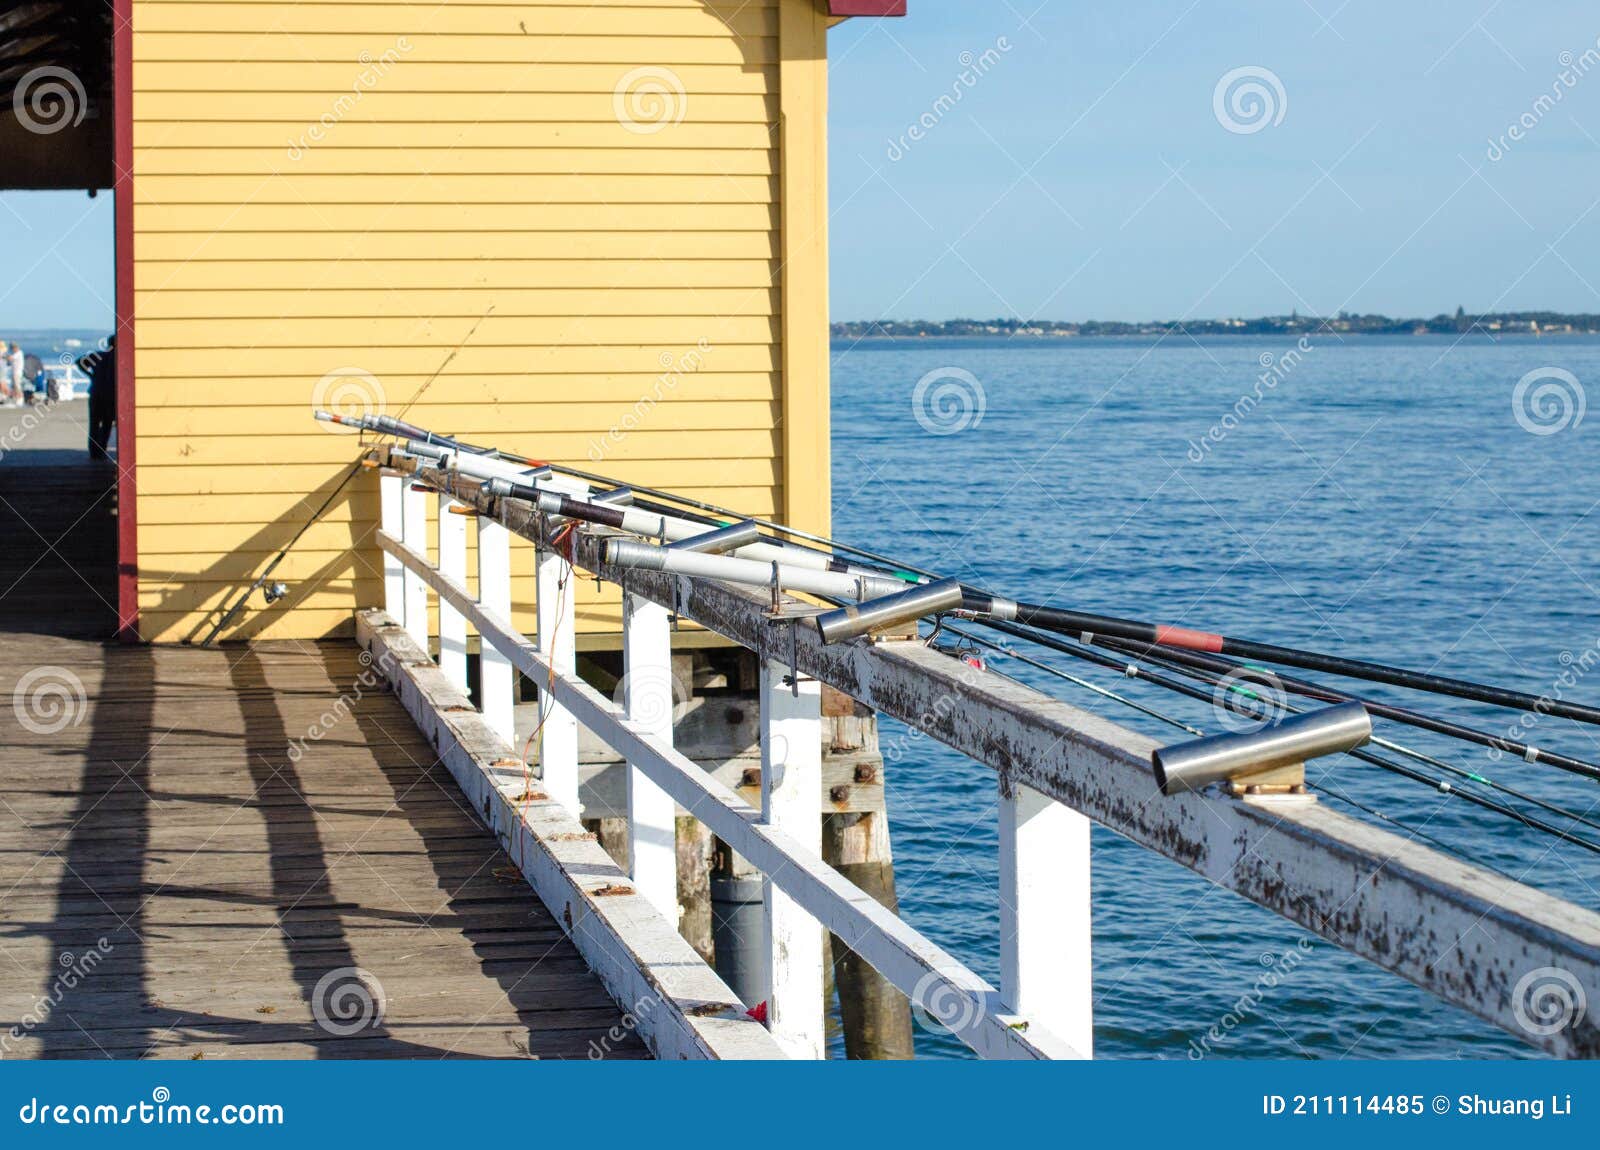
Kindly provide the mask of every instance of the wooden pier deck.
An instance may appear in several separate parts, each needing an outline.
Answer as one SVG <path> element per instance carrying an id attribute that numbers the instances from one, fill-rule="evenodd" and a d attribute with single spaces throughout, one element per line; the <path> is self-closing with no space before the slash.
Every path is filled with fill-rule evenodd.
<path id="1" fill-rule="evenodd" d="M 466 803 L 408 716 L 349 642 L 252 644 L 210 650 L 111 646 L 99 640 L 110 628 L 111 471 L 80 465 L 43 471 L 17 463 L 18 451 L 0 467 L 0 803 L 0 1057 L 371 1058 L 649 1056 L 593 973 Z M 383 1000 L 380 1018 L 366 1008 L 362 995 Z"/>

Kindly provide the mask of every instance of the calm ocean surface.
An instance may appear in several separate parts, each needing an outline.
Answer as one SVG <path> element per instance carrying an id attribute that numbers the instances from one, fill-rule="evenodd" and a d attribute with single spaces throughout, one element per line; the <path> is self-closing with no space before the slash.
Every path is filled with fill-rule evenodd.
<path id="1" fill-rule="evenodd" d="M 1600 388 L 1600 339 L 1318 337 L 1297 349 L 1294 339 L 840 342 L 833 349 L 833 495 L 836 536 L 1011 595 L 1353 654 L 1546 693 L 1599 642 L 1600 416 L 1578 422 L 1582 384 Z M 1264 970 L 1298 949 L 1301 961 L 1246 1019 L 1209 1040 L 1211 1057 L 1524 1057 L 1530 1049 L 1361 961 L 1105 830 L 1095 828 L 1094 887 L 1097 1056 L 1119 1058 L 1189 1058 Z M 992 981 L 998 978 L 996 795 L 993 773 L 922 738 L 890 770 L 891 823 L 902 913 Z M 1352 760 L 1339 759 L 1327 782 L 1475 860 L 1590 907 L 1600 904 L 1600 857 Z M 1383 723 L 1380 732 L 1581 811 L 1600 803 L 1596 784 Z M 1060 656 L 1064 668 L 1213 731 L 1219 727 L 1210 707 Z M 1000 657 L 993 667 L 1164 740 L 1187 735 Z M 1600 732 L 1545 717 L 1527 739 L 1591 759 L 1600 757 Z M 1438 699 L 1430 709 L 1502 733 L 1519 715 Z M 919 1023 L 919 1055 L 961 1057 L 960 1044 Z M 1548 368 L 1572 373 L 1529 380 L 1519 421 L 1513 401 L 1520 380 Z M 1600 701 L 1600 668 L 1567 696 Z M 905 729 L 885 720 L 885 746 Z"/>

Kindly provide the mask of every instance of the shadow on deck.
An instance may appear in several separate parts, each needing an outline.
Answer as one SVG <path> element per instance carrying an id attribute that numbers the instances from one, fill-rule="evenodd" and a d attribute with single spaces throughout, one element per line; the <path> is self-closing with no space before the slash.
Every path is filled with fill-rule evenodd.
<path id="1" fill-rule="evenodd" d="M 585 1057 L 594 1043 L 611 1057 L 647 1057 L 638 1039 L 605 1040 L 623 1015 L 489 833 L 476 822 L 427 743 L 352 643 L 266 643 L 206 649 L 106 646 L 114 621 L 115 470 L 64 458 L 51 468 L 0 461 L 0 532 L 19 545 L 0 547 L 0 1043 L 0 1057 L 423 1057 Z"/>

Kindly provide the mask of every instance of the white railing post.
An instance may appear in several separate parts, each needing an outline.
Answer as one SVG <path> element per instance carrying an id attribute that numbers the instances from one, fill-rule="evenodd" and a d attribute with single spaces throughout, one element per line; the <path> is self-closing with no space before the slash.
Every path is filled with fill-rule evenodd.
<path id="1" fill-rule="evenodd" d="M 637 596 L 624 594 L 624 704 L 628 718 L 668 744 L 672 743 L 675 702 L 669 613 L 666 608 Z M 674 925 L 679 920 L 675 834 L 676 807 L 672 799 L 635 764 L 630 764 L 627 776 L 628 817 L 631 876 L 637 889 Z"/>
<path id="2" fill-rule="evenodd" d="M 572 567 L 562 555 L 542 547 L 537 554 L 537 647 L 560 675 L 576 675 L 575 630 L 575 598 L 578 582 Z M 578 767 L 578 725 L 571 713 L 554 701 L 545 682 L 536 682 L 540 701 L 539 753 L 545 793 L 576 817 L 580 813 Z"/>
<path id="3" fill-rule="evenodd" d="M 1092 1057 L 1092 923 L 1090 901 L 1090 819 L 1032 789 L 1001 780 L 999 849 L 1001 932 L 1001 997 L 1013 1012 L 1040 1023 L 1084 1057 Z"/>
<path id="4" fill-rule="evenodd" d="M 419 574 L 408 569 L 404 572 L 404 613 L 401 621 L 423 652 L 429 652 L 428 586 Z M 403 542 L 419 555 L 427 556 L 427 521 L 428 505 L 426 493 L 409 482 L 404 485 L 402 498 Z"/>
<path id="5" fill-rule="evenodd" d="M 510 534 L 500 523 L 479 515 L 477 545 L 479 600 L 488 609 L 507 619 L 511 618 Z M 514 690 L 515 681 L 511 663 L 507 655 L 480 633 L 480 686 L 481 710 L 490 728 L 508 744 L 515 745 Z"/>
<path id="6" fill-rule="evenodd" d="M 438 527 L 439 569 L 444 575 L 461 583 L 466 584 L 466 516 L 453 509 L 465 509 L 449 496 L 442 493 L 438 496 Z M 439 665 L 448 680 L 465 694 L 467 686 L 466 618 L 441 596 L 439 602 Z"/>
<path id="7" fill-rule="evenodd" d="M 797 692 L 788 667 L 765 660 L 760 683 L 762 820 L 794 838 L 808 854 L 821 858 L 821 685 L 816 680 L 801 676 Z M 825 1057 L 823 941 L 820 923 L 780 889 L 770 876 L 764 876 L 765 950 L 769 971 L 768 1029 L 793 1058 L 819 1059 Z"/>
<path id="8" fill-rule="evenodd" d="M 403 537 L 403 489 L 406 481 L 399 474 L 385 473 L 380 476 L 381 529 L 387 534 L 395 538 Z M 385 551 L 383 557 L 384 611 L 398 623 L 404 623 L 404 569 L 398 558 Z"/>

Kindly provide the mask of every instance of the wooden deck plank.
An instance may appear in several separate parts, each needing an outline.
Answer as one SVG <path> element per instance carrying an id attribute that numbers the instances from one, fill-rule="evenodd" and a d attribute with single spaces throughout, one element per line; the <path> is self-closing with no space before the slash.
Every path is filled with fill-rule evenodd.
<path id="1" fill-rule="evenodd" d="M 0 533 L 23 544 L 0 551 L 0 762 L 0 1058 L 450 1058 L 643 1057 L 648 1053 L 560 927 L 467 806 L 451 776 L 351 643 L 278 643 L 216 649 L 114 647 L 102 641 L 112 628 L 113 471 L 83 467 L 43 472 L 0 460 Z M 355 967 L 382 986 L 383 1016 L 351 1033 L 319 1021 L 318 985 Z M 66 686 L 71 717 L 62 724 L 9 705 L 20 683 L 45 669 Z"/>

